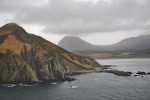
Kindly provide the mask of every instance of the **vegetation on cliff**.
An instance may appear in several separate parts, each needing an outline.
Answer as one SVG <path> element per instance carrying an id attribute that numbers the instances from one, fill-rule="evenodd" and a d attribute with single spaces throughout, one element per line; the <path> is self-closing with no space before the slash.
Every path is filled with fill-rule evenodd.
<path id="1" fill-rule="evenodd" d="M 56 80 L 64 80 L 65 76 L 66 73 L 75 71 L 84 70 L 89 70 L 94 69 L 100 65 L 95 61 L 96 60 L 90 58 L 77 55 L 67 51 L 56 45 L 38 36 L 31 34 L 27 33 L 24 29 L 15 23 L 9 23 L 0 28 L 0 83 L 25 83 L 44 82 Z"/>

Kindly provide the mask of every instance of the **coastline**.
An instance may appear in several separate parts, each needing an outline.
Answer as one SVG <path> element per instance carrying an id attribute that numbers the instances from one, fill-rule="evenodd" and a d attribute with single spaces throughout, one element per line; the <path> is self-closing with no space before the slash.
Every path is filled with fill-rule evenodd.
<path id="1" fill-rule="evenodd" d="M 133 76 L 137 77 L 135 76 L 140 76 L 140 74 L 133 74 L 132 72 L 123 70 L 117 70 L 113 68 L 118 66 L 116 65 L 112 65 L 102 64 L 102 65 L 94 70 L 87 70 L 73 71 L 65 74 L 65 76 L 66 76 L 64 80 L 58 80 L 60 81 L 56 80 L 51 80 L 44 82 L 31 82 L 33 83 L 27 82 L 23 83 L 21 82 L 17 82 L 11 83 L 13 82 L 8 83 L 10 82 L 4 83 L 0 83 L 0 85 L 7 84 L 13 84 L 17 85 L 22 84 L 32 85 L 39 84 L 39 85 L 42 84 L 47 84 L 57 82 L 63 82 L 69 80 L 74 81 L 75 79 L 76 81 L 75 76 L 80 75 L 82 75 L 90 73 L 109 73 L 114 74 L 118 76 Z M 95 59 L 98 60 L 106 60 L 117 59 L 115 60 L 120 59 L 142 59 L 140 58 L 112 58 L 106 59 L 106 58 L 104 59 Z M 141 58 L 144 59 L 150 59 L 150 58 Z M 144 75 L 150 75 L 145 72 L 147 74 L 143 74 Z M 140 69 L 139 72 L 142 72 Z M 138 72 L 139 71 L 135 72 L 138 73 Z M 142 75 L 141 73 L 141 78 L 142 76 Z M 149 71 L 148 73 L 150 73 Z"/>
<path id="2" fill-rule="evenodd" d="M 150 57 L 107 57 L 109 58 L 104 57 L 100 57 L 98 58 L 94 58 L 92 59 L 99 60 L 105 60 L 118 59 L 150 59 Z"/>

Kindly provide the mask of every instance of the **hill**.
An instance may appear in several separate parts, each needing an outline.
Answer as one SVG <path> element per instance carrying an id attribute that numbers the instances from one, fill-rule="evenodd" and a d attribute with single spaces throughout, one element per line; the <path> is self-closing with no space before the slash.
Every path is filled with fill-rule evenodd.
<path id="1" fill-rule="evenodd" d="M 15 23 L 9 23 L 0 28 L 0 83 L 35 83 L 51 81 L 58 80 L 64 80 L 65 76 L 66 73 L 75 71 L 84 70 L 89 70 L 94 69 L 99 65 L 94 59 L 87 57 L 80 56 L 67 51 L 56 45 L 38 36 L 31 34 L 27 33 L 23 28 Z"/>
<path id="2" fill-rule="evenodd" d="M 104 45 L 106 46 L 98 45 L 94 45 L 87 42 L 78 37 L 74 37 L 70 36 L 65 37 L 60 41 L 58 45 L 65 49 L 73 52 L 79 54 L 94 54 L 94 56 L 103 57 L 100 55 L 104 55 L 110 57 L 118 55 L 120 56 L 125 55 L 129 55 L 130 54 L 134 55 L 134 57 L 137 55 L 139 55 L 139 58 L 142 54 L 142 56 L 146 56 L 150 54 L 150 35 L 141 35 L 143 36 L 132 37 L 125 39 L 115 44 L 111 45 Z M 126 56 L 128 57 L 130 56 Z"/>
<path id="3" fill-rule="evenodd" d="M 89 51 L 102 50 L 103 48 L 103 46 L 95 45 L 89 43 L 83 40 L 79 37 L 69 36 L 64 37 L 62 40 L 59 41 L 58 45 L 63 48 L 67 50 L 72 52 L 72 51 L 76 52 L 74 51 Z"/>
<path id="4" fill-rule="evenodd" d="M 150 50 L 150 35 L 140 35 L 142 36 L 133 37 L 125 39 L 116 44 L 110 46 L 112 47 L 116 50 L 125 50 L 127 51 L 130 50 L 128 51 L 133 50 L 137 51 L 146 50 Z"/>

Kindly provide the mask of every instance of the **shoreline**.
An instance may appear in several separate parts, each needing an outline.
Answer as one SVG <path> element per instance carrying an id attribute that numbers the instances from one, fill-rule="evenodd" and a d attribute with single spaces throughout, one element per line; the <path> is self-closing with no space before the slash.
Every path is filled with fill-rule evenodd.
<path id="1" fill-rule="evenodd" d="M 110 57 L 108 58 L 94 58 L 92 59 L 99 60 L 112 59 L 150 59 L 150 57 L 128 57 L 130 58 L 122 57 L 118 58 L 120 57 Z"/>
<path id="2" fill-rule="evenodd" d="M 84 70 L 74 71 L 67 73 L 65 73 L 65 78 L 62 80 L 49 80 L 45 82 L 40 81 L 38 82 L 10 82 L 0 83 L 0 87 L 1 86 L 5 84 L 13 84 L 17 85 L 22 84 L 30 85 L 34 85 L 39 84 L 37 85 L 44 84 L 50 84 L 55 82 L 59 83 L 57 82 L 72 81 L 76 80 L 75 76 L 80 75 L 84 75 L 90 73 L 110 73 L 114 74 L 118 76 L 139 76 L 143 77 L 143 75 L 150 75 L 150 72 L 146 72 L 140 71 L 140 70 L 133 74 L 133 72 L 120 70 L 115 69 L 113 68 L 117 66 L 115 65 L 100 65 L 102 66 L 95 68 L 97 69 L 91 70 Z M 137 58 L 131 58 L 134 59 L 139 59 Z M 148 59 L 150 58 L 146 58 L 144 59 Z M 95 59 L 98 60 L 100 59 Z"/>
<path id="3" fill-rule="evenodd" d="M 54 80 L 56 81 L 51 81 L 36 83 L 27 83 L 29 82 L 21 83 L 22 82 L 18 83 L 20 82 L 16 83 L 0 83 L 0 86 L 9 87 L 24 86 L 31 86 L 42 85 L 51 84 L 51 85 L 67 81 L 69 82 L 73 81 L 77 80 L 75 77 L 75 76 L 88 74 L 91 73 L 100 73 L 98 74 L 104 73 L 113 74 L 117 76 L 124 77 L 131 77 L 131 76 L 135 77 L 139 77 L 150 76 L 150 72 L 146 72 L 148 73 L 141 71 L 139 71 L 135 74 L 131 73 L 133 72 L 126 71 L 122 71 L 118 70 L 108 67 L 106 67 L 106 68 L 98 70 L 87 70 L 89 71 L 85 70 L 81 71 L 76 71 L 70 74 L 69 73 L 67 77 L 71 80 L 69 81 L 67 79 L 60 81 L 58 81 Z M 109 65 L 103 65 L 106 66 L 111 66 Z M 113 65 L 110 67 L 114 67 Z"/>

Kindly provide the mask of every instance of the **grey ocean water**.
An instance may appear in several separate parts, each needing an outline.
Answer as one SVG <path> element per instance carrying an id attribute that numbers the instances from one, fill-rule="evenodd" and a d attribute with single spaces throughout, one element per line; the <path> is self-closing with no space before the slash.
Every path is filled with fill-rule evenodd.
<path id="1" fill-rule="evenodd" d="M 12 87 L 0 86 L 0 100 L 150 100 L 150 76 L 142 77 L 135 77 L 133 76 L 129 77 L 117 76 L 112 74 L 106 73 L 92 73 L 88 74 L 80 75 L 76 76 L 77 80 L 72 82 L 73 87 L 75 88 L 68 88 L 68 84 L 69 83 L 65 82 L 54 84 L 38 85 L 30 86 L 18 86 Z M 97 61 L 103 64 L 109 64 L 121 66 L 123 67 L 116 67 L 116 69 L 123 70 L 125 70 L 135 72 L 139 70 L 143 71 L 150 72 L 150 59 L 111 59 L 107 60 L 99 60 Z"/>
<path id="2" fill-rule="evenodd" d="M 139 72 L 137 71 L 141 71 L 150 72 L 150 59 L 148 58 L 143 58 L 141 59 L 137 58 L 135 59 L 104 59 L 98 60 L 99 63 L 104 64 L 116 65 L 118 67 L 114 67 L 114 69 L 122 70 L 126 71 L 130 71 L 134 73 Z"/>

